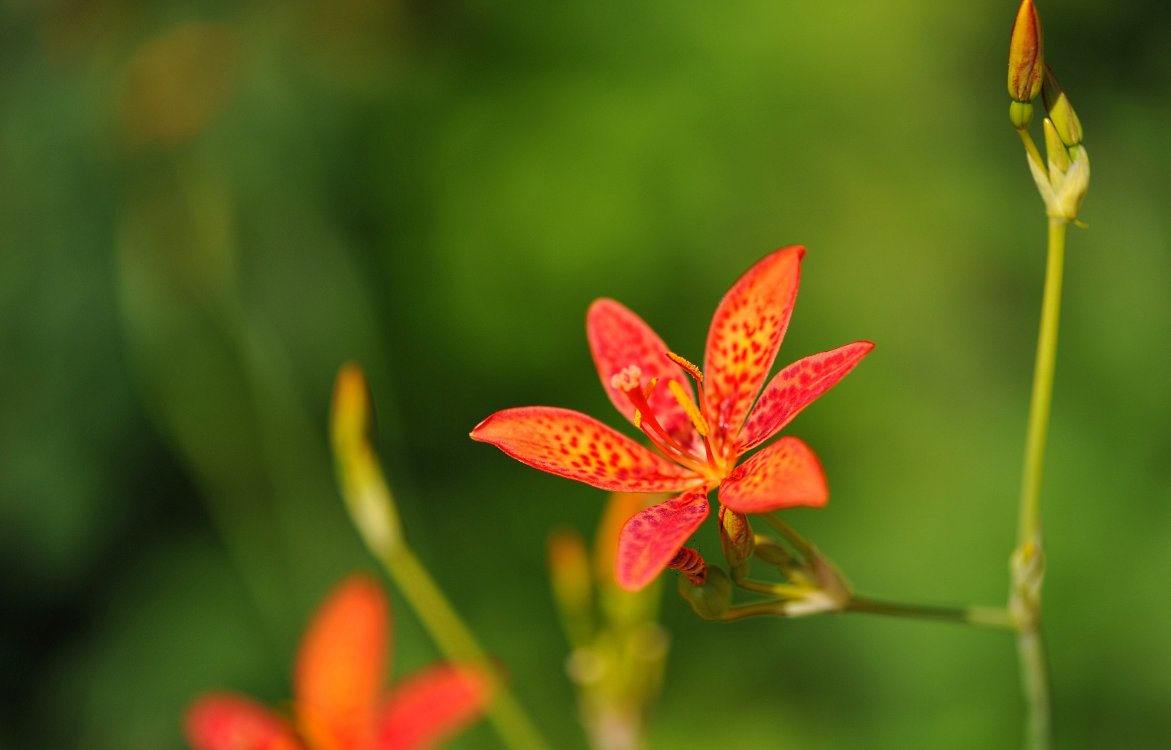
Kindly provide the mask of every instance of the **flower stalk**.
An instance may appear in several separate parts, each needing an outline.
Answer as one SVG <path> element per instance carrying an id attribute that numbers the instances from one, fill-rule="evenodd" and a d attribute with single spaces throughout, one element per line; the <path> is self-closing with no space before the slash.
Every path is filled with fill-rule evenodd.
<path id="1" fill-rule="evenodd" d="M 492 680 L 495 698 L 488 707 L 488 718 L 506 746 L 515 750 L 542 750 L 549 746 L 499 676 L 498 670 L 406 542 L 400 527 L 394 501 L 369 440 L 371 407 L 367 385 L 360 367 L 353 363 L 343 366 L 336 381 L 331 419 L 331 435 L 340 489 L 353 520 L 368 547 L 385 569 L 414 610 L 438 647 L 448 659 L 478 667 Z"/>
<path id="2" fill-rule="evenodd" d="M 1018 544 L 1011 561 L 1011 588 L 1009 608 L 1018 632 L 1017 639 L 1023 689 L 1027 707 L 1027 748 L 1042 750 L 1052 747 L 1050 719 L 1051 707 L 1047 661 L 1041 628 L 1041 596 L 1044 572 L 1044 556 L 1040 501 L 1055 371 L 1065 248 L 1066 221 L 1059 218 L 1049 218 L 1047 264 L 1028 424 L 1021 484 Z"/>
<path id="3" fill-rule="evenodd" d="M 822 613 L 850 612 L 957 623 L 1013 631 L 1016 621 L 1008 609 L 1000 608 L 970 607 L 951 608 L 886 601 L 857 595 L 833 563 L 799 532 L 776 513 L 759 516 L 783 538 L 778 541 L 759 534 L 754 537 L 752 557 L 782 573 L 785 582 L 760 581 L 748 577 L 746 565 L 734 568 L 731 580 L 741 590 L 770 597 L 769 600 L 725 607 L 718 619 L 729 621 L 758 616 L 799 617 Z M 730 564 L 739 557 L 727 557 Z M 722 535 L 728 533 L 721 527 Z M 685 593 L 690 602 L 692 597 Z"/>
<path id="4" fill-rule="evenodd" d="M 1026 747 L 1036 750 L 1052 748 L 1051 707 L 1048 669 L 1041 626 L 1042 589 L 1045 565 L 1040 500 L 1055 373 L 1067 226 L 1069 222 L 1078 223 L 1078 214 L 1089 185 L 1090 169 L 1080 121 L 1069 100 L 1042 56 L 1040 22 L 1030 0 L 1024 0 L 1015 22 L 1009 56 L 1010 117 L 1025 146 L 1029 168 L 1046 207 L 1048 222 L 1046 270 L 1021 479 L 1017 545 L 1010 562 L 1011 573 L 1009 610 L 1016 632 L 1022 684 L 1027 710 Z M 1047 114 L 1042 122 L 1047 158 L 1043 160 L 1024 123 L 1018 122 L 1019 98 L 1012 81 L 1019 80 L 1028 56 L 1030 33 L 1037 50 L 1029 75 L 1029 92 L 1034 99 L 1039 92 Z"/>

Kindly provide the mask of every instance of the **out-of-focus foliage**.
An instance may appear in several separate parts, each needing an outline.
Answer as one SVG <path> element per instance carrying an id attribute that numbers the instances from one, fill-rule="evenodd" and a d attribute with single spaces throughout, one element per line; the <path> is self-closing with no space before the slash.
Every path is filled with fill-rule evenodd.
<path id="1" fill-rule="evenodd" d="M 862 337 L 879 345 L 860 370 L 791 426 L 822 455 L 833 493 L 827 509 L 789 515 L 865 592 L 938 603 L 1001 602 L 1005 593 L 1043 259 L 1044 217 L 1006 113 L 1003 64 L 1015 3 L 531 3 L 294 0 L 264 3 L 9 0 L 0 6 L 0 578 L 0 747 L 179 748 L 179 714 L 196 691 L 227 686 L 276 702 L 285 694 L 295 641 L 314 604 L 346 570 L 371 566 L 332 486 L 324 422 L 333 374 L 346 358 L 366 366 L 379 412 L 381 448 L 413 544 L 512 678 L 516 693 L 558 748 L 582 745 L 543 562 L 545 534 L 558 523 L 593 529 L 605 495 L 529 471 L 465 437 L 480 418 L 503 406 L 550 402 L 603 414 L 608 407 L 589 360 L 581 322 L 590 299 L 612 295 L 639 312 L 682 354 L 696 360 L 717 296 L 753 261 L 780 244 L 806 243 L 805 275 L 783 361 Z M 1048 57 L 1077 107 L 1094 160 L 1094 181 L 1081 215 L 1090 229 L 1072 233 L 1045 506 L 1050 560 L 1046 605 L 1059 733 L 1064 747 L 1162 747 L 1171 731 L 1171 605 L 1161 591 L 1171 520 L 1171 255 L 1167 5 L 1150 0 L 1123 6 L 1077 1 L 1043 7 Z M 671 595 L 663 608 L 673 650 L 650 747 L 1012 747 L 1021 715 L 1011 637 L 955 627 L 846 617 L 713 625 Z M 396 670 L 431 662 L 436 653 L 405 606 L 396 606 Z M 496 747 L 496 737 L 480 726 L 453 746 Z"/>

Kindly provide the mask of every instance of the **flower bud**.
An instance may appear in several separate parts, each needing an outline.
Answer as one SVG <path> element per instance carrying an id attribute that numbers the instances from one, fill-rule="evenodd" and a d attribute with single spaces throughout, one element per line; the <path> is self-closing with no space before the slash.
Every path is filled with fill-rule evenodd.
<path id="1" fill-rule="evenodd" d="M 593 589 L 589 556 L 581 536 L 571 529 L 556 529 L 549 537 L 547 545 L 547 559 L 554 598 L 563 622 L 564 628 L 571 644 L 576 648 L 584 647 L 593 633 Z"/>
<path id="2" fill-rule="evenodd" d="M 721 544 L 725 558 L 729 565 L 735 577 L 747 574 L 748 562 L 754 551 L 755 542 L 753 534 L 746 516 L 731 510 L 721 505 L 718 516 Z"/>
<path id="3" fill-rule="evenodd" d="M 1044 75 L 1043 46 L 1043 33 L 1039 17 L 1032 0 L 1023 0 L 1018 11 L 1011 34 L 1008 68 L 1008 92 L 1013 100 L 1019 102 L 1032 102 L 1040 92 Z"/>
<path id="4" fill-rule="evenodd" d="M 1088 190 L 1090 175 L 1090 170 L 1088 154 L 1083 146 L 1073 146 L 1069 151 L 1070 159 L 1070 166 L 1061 184 L 1057 189 L 1057 200 L 1061 217 L 1071 221 L 1077 220 L 1081 205 Z"/>
<path id="5" fill-rule="evenodd" d="M 1050 69 L 1046 65 L 1044 80 L 1041 92 L 1045 107 L 1056 131 L 1063 144 L 1068 147 L 1076 146 L 1081 144 L 1083 136 L 1082 126 L 1068 98 Z"/>
<path id="6" fill-rule="evenodd" d="M 708 568 L 705 583 L 696 586 L 685 576 L 680 576 L 678 585 L 679 593 L 691 606 L 698 616 L 706 620 L 719 620 L 728 609 L 731 601 L 731 582 L 727 574 L 722 568 L 712 566 Z"/>
<path id="7" fill-rule="evenodd" d="M 331 415 L 331 438 L 339 486 L 353 521 L 367 545 L 377 555 L 384 558 L 398 554 L 402 544 L 402 533 L 396 507 L 369 439 L 371 408 L 369 393 L 364 374 L 358 365 L 350 363 L 342 367 L 336 378 Z"/>

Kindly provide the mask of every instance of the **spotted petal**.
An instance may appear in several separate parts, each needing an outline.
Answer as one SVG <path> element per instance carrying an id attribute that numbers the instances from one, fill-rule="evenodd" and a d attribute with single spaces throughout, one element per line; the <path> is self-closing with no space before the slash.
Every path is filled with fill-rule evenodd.
<path id="1" fill-rule="evenodd" d="M 765 442 L 791 421 L 798 413 L 844 378 L 874 347 L 869 341 L 858 341 L 833 350 L 805 357 L 780 371 L 770 382 L 761 395 L 747 420 L 735 445 L 735 453 L 743 453 Z"/>
<path id="2" fill-rule="evenodd" d="M 686 541 L 708 516 L 710 510 L 705 491 L 692 491 L 678 496 L 635 514 L 623 527 L 619 537 L 616 567 L 616 577 L 620 586 L 631 591 L 639 590 L 649 584 L 669 563 Z"/>
<path id="3" fill-rule="evenodd" d="M 491 696 L 491 686 L 487 677 L 475 669 L 445 665 L 429 668 L 409 676 L 398 684 L 388 698 L 379 721 L 379 727 L 375 750 L 420 750 L 431 747 L 470 723 L 483 712 Z"/>
<path id="4" fill-rule="evenodd" d="M 473 439 L 493 444 L 512 457 L 534 468 L 610 491 L 642 492 L 677 491 L 696 485 L 700 481 L 694 473 L 654 453 L 649 449 L 588 416 L 575 411 L 553 407 L 521 407 L 497 412 L 480 423 L 470 434 Z"/>
<path id="5" fill-rule="evenodd" d="M 214 693 L 200 697 L 187 713 L 185 723 L 186 740 L 194 750 L 297 750 L 300 746 L 291 727 L 284 719 L 263 706 L 247 698 L 227 693 Z"/>
<path id="6" fill-rule="evenodd" d="M 803 247 L 791 246 L 774 252 L 749 269 L 733 286 L 720 303 L 712 319 L 706 346 L 704 391 L 710 419 L 715 420 L 714 428 L 724 441 L 731 442 L 735 437 L 772 366 L 788 325 L 798 289 L 800 262 L 805 252 Z"/>
<path id="7" fill-rule="evenodd" d="M 336 587 L 314 616 L 300 645 L 294 675 L 294 683 L 299 725 L 312 747 L 368 747 L 374 725 L 388 651 L 389 612 L 385 594 L 376 582 L 364 576 L 352 576 Z"/>
<path id="8" fill-rule="evenodd" d="M 828 501 L 828 490 L 823 470 L 816 456 L 806 444 L 795 437 L 785 436 L 755 454 L 735 469 L 720 485 L 719 496 L 721 503 L 737 513 L 763 513 L 794 506 L 821 507 Z"/>
<path id="9" fill-rule="evenodd" d="M 635 407 L 619 388 L 612 386 L 612 376 L 629 366 L 639 367 L 645 385 L 655 378 L 661 381 L 648 400 L 648 404 L 662 427 L 684 446 L 690 447 L 697 438 L 691 420 L 667 387 L 667 380 L 675 380 L 690 399 L 692 392 L 690 379 L 680 366 L 666 356 L 667 347 L 657 334 L 638 316 L 620 303 L 610 299 L 599 299 L 592 304 L 587 314 L 587 336 L 594 361 L 604 388 L 617 409 L 629 420 L 634 421 Z"/>

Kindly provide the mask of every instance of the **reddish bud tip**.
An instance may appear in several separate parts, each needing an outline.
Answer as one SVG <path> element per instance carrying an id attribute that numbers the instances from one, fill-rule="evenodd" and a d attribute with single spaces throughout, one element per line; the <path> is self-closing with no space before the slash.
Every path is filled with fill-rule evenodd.
<path id="1" fill-rule="evenodd" d="M 1020 102 L 1031 102 L 1039 95 L 1044 77 L 1043 32 L 1038 14 L 1032 0 L 1023 0 L 1018 11 L 1011 35 L 1008 68 L 1008 91 L 1013 100 Z"/>

